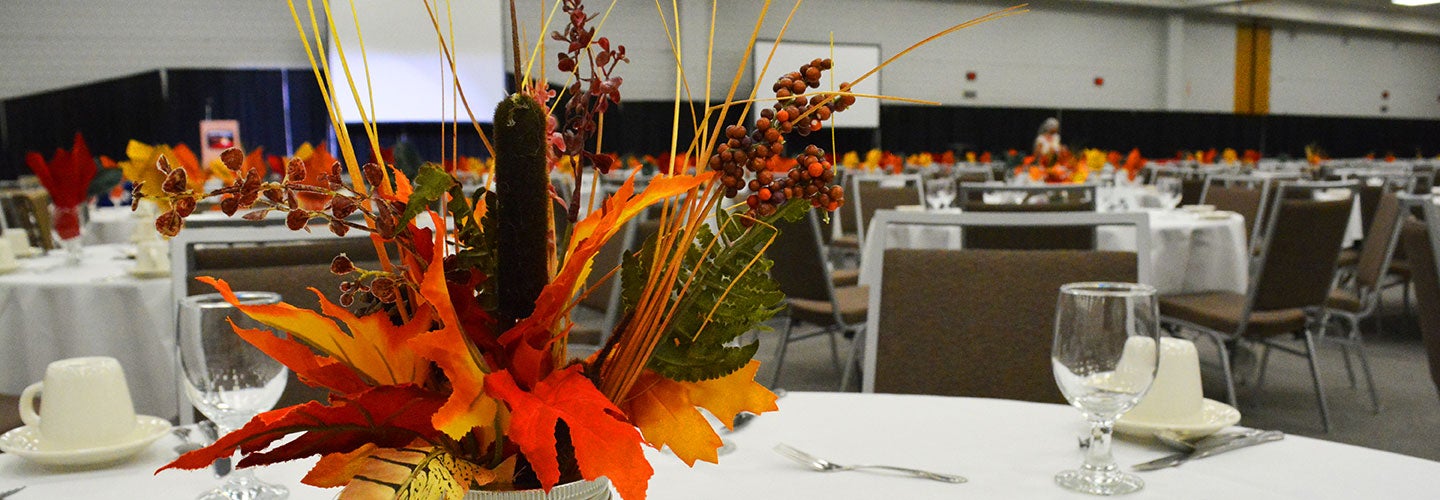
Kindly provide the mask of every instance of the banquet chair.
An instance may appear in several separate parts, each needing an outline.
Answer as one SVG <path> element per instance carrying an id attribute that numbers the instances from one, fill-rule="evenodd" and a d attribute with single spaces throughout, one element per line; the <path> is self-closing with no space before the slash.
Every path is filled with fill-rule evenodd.
<path id="1" fill-rule="evenodd" d="M 5 204 L 4 210 L 6 214 L 6 228 L 17 229 L 26 233 L 32 246 L 47 250 L 53 247 L 50 235 L 49 210 L 48 195 L 18 190 L 4 196 L 0 196 L 0 202 Z"/>
<path id="2" fill-rule="evenodd" d="M 996 181 L 993 170 L 989 166 L 981 165 L 956 165 L 951 168 L 950 176 L 956 181 L 957 192 L 961 183 L 970 182 L 987 182 Z"/>
<path id="3" fill-rule="evenodd" d="M 1009 212 L 1030 214 L 1030 219 L 1044 219 L 1057 212 L 1094 212 L 1096 208 L 1096 187 L 1092 185 L 1042 186 L 1015 186 L 963 184 L 959 198 L 963 201 L 962 207 L 967 212 Z M 1093 250 L 1096 244 L 1095 227 L 1090 225 L 1074 226 L 1033 225 L 962 226 L 962 238 L 967 248 L 975 249 L 1020 250 L 1058 249 Z M 1021 202 L 986 203 L 986 194 L 994 198 Z"/>
<path id="4" fill-rule="evenodd" d="M 335 236 L 322 225 L 312 226 L 310 231 L 292 231 L 283 226 L 187 228 L 171 240 L 171 272 L 174 298 L 185 297 L 194 294 L 214 293 L 214 289 L 194 279 L 199 276 L 210 276 L 227 281 L 234 290 L 268 291 L 280 294 L 283 300 L 297 307 L 318 310 L 320 301 L 308 288 L 313 286 L 333 302 L 338 302 L 338 284 L 345 279 L 330 272 L 330 265 L 335 256 L 344 253 L 360 268 L 379 269 L 378 257 L 370 239 L 361 231 L 352 231 L 344 237 Z M 315 400 L 326 401 L 328 391 L 303 384 L 292 371 L 278 407 Z M 188 409 L 188 401 L 182 393 L 179 399 L 181 420 L 193 415 Z"/>
<path id="5" fill-rule="evenodd" d="M 1334 270 L 1352 207 L 1354 182 L 1323 182 L 1291 181 L 1279 183 L 1277 202 L 1271 205 L 1246 292 L 1216 291 L 1160 296 L 1161 323 L 1172 331 L 1187 330 L 1198 332 L 1213 340 L 1217 346 L 1230 405 L 1237 404 L 1234 378 L 1227 345 L 1244 340 L 1257 342 L 1266 347 L 1259 367 L 1262 374 L 1272 348 L 1308 358 L 1325 432 L 1330 430 L 1330 420 L 1315 350 L 1315 328 L 1328 322 L 1323 306 L 1333 287 Z M 1313 200 L 1314 192 L 1332 188 L 1350 188 L 1351 197 L 1326 201 Z M 1275 340 L 1297 332 L 1305 344 L 1304 351 L 1279 343 Z M 1319 312 L 1312 322 L 1311 312 Z"/>
<path id="6" fill-rule="evenodd" d="M 1382 192 L 1377 203 L 1374 221 L 1368 229 L 1358 257 L 1353 280 L 1332 291 L 1325 302 L 1325 308 L 1332 318 L 1343 321 L 1347 327 L 1345 337 L 1322 335 L 1320 339 L 1342 344 L 1347 372 L 1353 388 L 1356 381 L 1355 372 L 1351 362 L 1352 351 L 1357 357 L 1368 388 L 1373 409 L 1378 412 L 1380 408 L 1378 394 L 1370 369 L 1359 326 L 1360 321 L 1373 315 L 1378 307 L 1382 283 L 1393 252 L 1398 243 L 1401 211 L 1401 202 L 1395 192 Z"/>
<path id="7" fill-rule="evenodd" d="M 847 202 L 853 206 L 852 212 L 856 221 L 856 226 L 859 248 L 864 248 L 866 233 L 870 221 L 878 210 L 891 210 L 901 206 L 912 205 L 924 206 L 923 180 L 919 175 L 911 174 L 892 175 L 888 174 L 850 175 L 851 188 L 847 189 Z"/>
<path id="8" fill-rule="evenodd" d="M 854 336 L 858 347 L 858 333 L 863 329 L 867 310 L 867 288 L 863 286 L 837 287 L 830 277 L 830 265 L 823 257 L 818 217 L 814 211 L 808 211 L 804 218 L 795 222 L 776 222 L 779 233 L 765 252 L 767 257 L 776 263 L 769 272 L 786 296 L 786 314 L 785 325 L 775 351 L 775 371 L 769 387 L 779 387 L 788 345 L 792 342 L 820 336 L 829 336 L 832 360 L 840 374 L 840 390 L 848 385 L 855 360 L 855 351 L 853 347 L 843 366 L 840 359 L 838 342 L 840 334 Z M 821 330 L 801 335 L 795 335 L 795 327 L 802 324 L 816 325 Z"/>
<path id="9" fill-rule="evenodd" d="M 866 282 L 871 284 L 865 338 L 863 391 L 997 398 L 1053 403 L 1065 403 L 1054 382 L 1049 356 L 1054 332 L 1054 306 L 1060 285 L 1084 281 L 1149 282 L 1150 278 L 1149 237 L 1137 238 L 1137 251 L 1052 250 L 926 249 L 888 248 L 866 262 Z M 885 213 L 874 222 L 880 229 L 890 225 L 917 225 L 958 227 L 1032 225 L 1026 216 L 1008 213 L 900 213 Z M 1134 225 L 1138 235 L 1149 235 L 1149 218 L 1143 213 L 1055 213 L 1047 225 Z"/>
<path id="10" fill-rule="evenodd" d="M 1418 322 L 1427 355 L 1430 374 L 1435 387 L 1440 391 L 1440 277 L 1437 273 L 1437 262 L 1439 262 L 1440 241 L 1440 206 L 1426 202 L 1421 208 L 1424 218 L 1423 222 L 1409 218 L 1402 223 L 1401 230 L 1404 246 L 1415 256 L 1414 283 L 1418 314 Z"/>
<path id="11" fill-rule="evenodd" d="M 1265 215 L 1274 191 L 1272 187 L 1272 177 L 1240 174 L 1214 174 L 1207 177 L 1198 204 L 1213 205 L 1217 210 L 1234 212 L 1240 214 L 1244 220 L 1247 243 L 1253 254 L 1259 243 Z"/>

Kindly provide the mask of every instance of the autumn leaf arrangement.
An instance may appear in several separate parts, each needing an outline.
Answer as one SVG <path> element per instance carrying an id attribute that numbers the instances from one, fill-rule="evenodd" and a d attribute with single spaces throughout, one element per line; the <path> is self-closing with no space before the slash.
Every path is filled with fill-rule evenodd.
<path id="1" fill-rule="evenodd" d="M 563 160 L 571 162 L 577 187 L 585 167 L 604 173 L 617 166 L 613 156 L 599 153 L 604 113 L 620 101 L 618 66 L 628 60 L 623 46 L 597 35 L 604 16 L 587 11 L 580 0 L 556 2 L 563 28 L 542 30 L 566 45 L 555 67 L 568 82 L 556 96 L 520 62 L 545 58 L 539 43 L 528 59 L 514 42 L 521 88 L 495 109 L 493 137 L 471 122 L 494 158 L 493 183 L 467 193 L 444 160 L 408 175 L 390 165 L 360 163 L 336 102 L 325 95 L 341 156 L 319 172 L 297 159 L 289 160 L 279 181 L 271 181 L 237 148 L 221 154 L 231 180 L 208 192 L 189 183 L 187 170 L 156 160 L 159 188 L 140 181 L 134 193 L 168 207 L 156 220 L 157 230 L 174 236 L 198 200 L 216 200 L 224 213 L 255 219 L 283 211 L 292 230 L 365 231 L 378 250 L 380 268 L 360 269 L 344 255 L 335 257 L 331 270 L 345 277 L 338 305 L 321 297 L 318 311 L 282 305 L 241 305 L 225 281 L 204 278 L 242 312 L 285 335 L 236 327 L 236 333 L 295 372 L 303 383 L 330 390 L 330 399 L 264 412 L 240 429 L 161 468 L 197 469 L 240 451 L 240 468 L 320 456 L 303 483 L 321 487 L 344 487 L 339 498 L 459 498 L 469 490 L 549 489 L 566 482 L 606 477 L 626 500 L 644 499 L 652 469 L 642 447 L 669 448 L 683 462 L 717 461 L 721 441 L 700 408 L 730 427 L 737 413 L 775 411 L 775 396 L 755 381 L 757 344 L 736 341 L 780 311 L 784 296 L 768 273 L 775 263 L 763 257 L 780 220 L 798 220 L 808 209 L 834 210 L 845 200 L 831 165 L 814 145 L 791 155 L 796 164 L 787 172 L 768 171 L 769 160 L 785 155 L 785 136 L 822 130 L 824 120 L 860 98 L 844 83 L 836 90 L 817 90 L 832 62 L 820 57 L 775 82 L 773 104 L 746 127 L 747 99 L 735 99 L 742 73 L 737 72 L 724 103 L 696 111 L 695 140 L 682 148 L 672 134 L 671 157 L 705 158 L 698 173 L 660 172 L 640 189 L 633 174 L 609 197 L 582 199 L 578 190 L 562 194 L 550 185 L 549 172 Z M 586 281 L 594 273 L 621 281 L 623 313 L 598 353 L 572 360 L 567 351 L 571 309 L 597 286 Z M 360 77 L 357 67 L 330 67 L 315 57 L 318 6 L 329 20 L 330 3 L 322 0 L 291 8 L 318 80 L 342 84 Z M 628 222 L 651 211 L 660 228 L 615 269 L 596 269 L 594 256 Z M 443 35 L 444 8 L 426 1 L 440 46 L 453 72 L 452 48 Z M 368 148 L 383 159 L 374 124 L 361 107 Z M 1022 11 L 1014 7 L 941 33 Z M 676 95 L 688 88 L 678 61 Z M 749 54 L 762 26 L 758 21 L 744 53 Z M 577 216 L 582 202 L 591 208 L 583 219 Z"/>

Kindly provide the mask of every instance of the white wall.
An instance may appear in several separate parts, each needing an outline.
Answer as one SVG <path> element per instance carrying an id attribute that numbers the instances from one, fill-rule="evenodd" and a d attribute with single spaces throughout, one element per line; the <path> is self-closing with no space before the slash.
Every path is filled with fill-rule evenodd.
<path id="1" fill-rule="evenodd" d="M 139 0 L 111 1 L 79 0 L 0 0 L 0 98 L 19 96 L 166 67 L 189 68 L 309 68 L 292 19 L 284 0 Z"/>
<path id="2" fill-rule="evenodd" d="M 1162 104 L 1164 17 L 1154 11 L 1078 8 L 1037 10 L 1030 13 L 968 28 L 931 43 L 886 68 L 879 78 L 882 93 L 952 104 L 1084 108 L 1124 108 L 1155 109 Z M 785 36 L 789 40 L 825 42 L 833 30 L 836 42 L 879 44 L 886 59 L 930 34 L 1009 5 L 1001 2 L 958 2 L 907 0 L 878 3 L 861 0 L 838 0 L 804 3 Z M 719 17 L 716 45 L 728 49 L 717 57 L 716 67 L 734 69 L 760 8 L 762 0 L 737 0 L 726 4 Z M 774 38 L 790 9 L 791 2 L 774 2 L 760 37 Z M 965 82 L 966 71 L 976 71 L 977 81 Z M 683 6 L 708 5 L 705 0 L 691 0 Z M 1092 82 L 1095 77 L 1104 77 L 1105 85 L 1097 88 Z M 973 100 L 962 97 L 967 90 L 976 92 Z"/>
<path id="3" fill-rule="evenodd" d="M 1234 87 L 1236 24 L 1231 20 L 1222 20 L 1190 18 L 1184 22 L 1184 46 L 1182 102 L 1178 109 L 1186 111 L 1207 112 L 1231 112 L 1234 108 Z"/>
<path id="4" fill-rule="evenodd" d="M 1340 115 L 1353 116 L 1384 116 L 1402 118 L 1440 118 L 1440 54 L 1440 46 L 1435 40 L 1373 33 L 1351 33 L 1316 27 L 1276 27 L 1272 33 L 1272 71 L 1271 112 L 1278 114 Z M 1389 90 L 1389 99 L 1382 99 L 1382 93 Z M 1381 106 L 1389 107 L 1382 113 Z"/>

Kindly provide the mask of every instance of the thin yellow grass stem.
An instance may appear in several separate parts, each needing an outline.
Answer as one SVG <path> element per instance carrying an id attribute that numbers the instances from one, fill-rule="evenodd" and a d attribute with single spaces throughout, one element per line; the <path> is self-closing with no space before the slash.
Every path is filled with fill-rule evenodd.
<path id="1" fill-rule="evenodd" d="M 440 31 L 438 20 L 434 14 L 430 13 L 432 24 L 437 33 L 437 37 L 441 39 L 441 46 L 445 57 L 450 67 L 454 85 L 460 97 L 461 102 L 468 116 L 475 131 L 492 158 L 494 157 L 495 153 L 494 147 L 486 135 L 481 128 L 479 122 L 475 117 L 474 113 L 469 104 L 463 88 L 459 82 L 455 61 L 448 46 L 443 43 L 443 37 Z M 430 0 L 423 0 L 427 6 L 427 12 L 430 12 L 428 7 Z"/>
<path id="2" fill-rule="evenodd" d="M 852 86 L 876 73 L 889 64 L 919 47 L 954 32 L 965 28 L 1017 14 L 1028 12 L 1028 4 L 1020 4 L 973 19 L 941 31 L 916 43 L 894 55 L 864 74 L 850 82 Z"/>

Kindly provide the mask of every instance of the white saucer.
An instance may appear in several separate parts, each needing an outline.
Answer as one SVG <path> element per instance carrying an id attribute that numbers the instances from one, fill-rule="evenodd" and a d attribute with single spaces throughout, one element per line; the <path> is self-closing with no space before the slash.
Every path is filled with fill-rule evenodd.
<path id="1" fill-rule="evenodd" d="M 22 250 L 16 250 L 14 253 L 17 258 L 29 258 L 38 256 L 43 254 L 40 248 L 32 246 Z"/>
<path id="2" fill-rule="evenodd" d="M 1201 411 L 1187 419 L 1167 422 L 1141 421 L 1127 419 L 1127 415 L 1123 415 L 1115 422 L 1114 431 L 1124 434 L 1140 437 L 1149 437 L 1161 431 L 1173 431 L 1185 440 L 1207 436 L 1239 422 L 1241 416 L 1238 410 L 1224 403 L 1209 399 L 1203 399 Z"/>
<path id="3" fill-rule="evenodd" d="M 146 270 L 137 268 L 133 268 L 127 271 L 130 275 L 137 278 L 146 279 L 166 277 L 170 275 L 170 269 L 154 269 Z"/>
<path id="4" fill-rule="evenodd" d="M 1180 207 L 1180 209 L 1186 212 L 1198 214 L 1214 212 L 1217 208 L 1213 205 L 1188 205 Z"/>
<path id="5" fill-rule="evenodd" d="M 14 271 L 18 270 L 21 266 L 17 263 L 10 266 L 0 266 L 0 275 L 7 274 Z"/>
<path id="6" fill-rule="evenodd" d="M 1208 220 L 1225 220 L 1230 218 L 1235 213 L 1227 211 L 1214 211 L 1212 212 L 1204 212 L 1195 214 L 1199 219 Z"/>
<path id="7" fill-rule="evenodd" d="M 24 426 L 12 430 L 0 436 L 0 450 L 40 464 L 59 466 L 84 466 L 118 461 L 137 454 L 171 430 L 170 421 L 152 416 L 136 415 L 136 428 L 120 443 L 94 447 L 68 450 L 43 450 L 41 446 L 42 439 L 38 427 Z"/>

